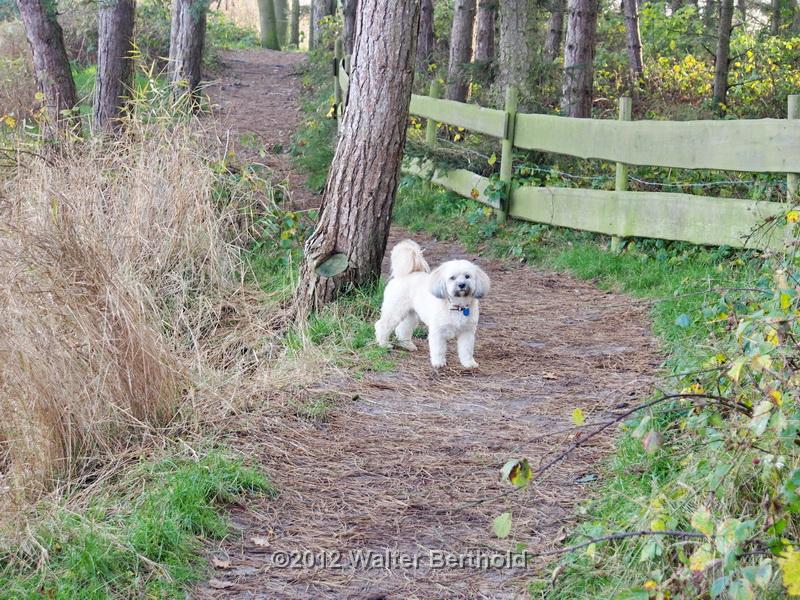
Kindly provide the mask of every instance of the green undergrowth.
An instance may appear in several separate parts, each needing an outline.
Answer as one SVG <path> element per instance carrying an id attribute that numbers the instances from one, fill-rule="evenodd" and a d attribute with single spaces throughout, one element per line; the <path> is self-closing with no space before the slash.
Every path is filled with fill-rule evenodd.
<path id="1" fill-rule="evenodd" d="M 203 540 L 220 539 L 228 533 L 228 524 L 219 507 L 246 494 L 274 496 L 277 491 L 260 471 L 221 450 L 210 450 L 198 456 L 174 456 L 141 463 L 124 474 L 120 480 L 108 484 L 103 494 L 93 496 L 88 506 L 78 512 L 65 507 L 53 507 L 26 543 L 12 554 L 0 555 L 0 599 L 53 598 L 60 600 L 146 597 L 151 598 L 182 598 L 188 584 L 205 576 L 207 572 L 202 550 Z"/>

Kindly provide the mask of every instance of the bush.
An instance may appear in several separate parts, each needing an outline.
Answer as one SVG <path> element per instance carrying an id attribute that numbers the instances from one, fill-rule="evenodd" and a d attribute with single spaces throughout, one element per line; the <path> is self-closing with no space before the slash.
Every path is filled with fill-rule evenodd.
<path id="1" fill-rule="evenodd" d="M 0 116 L 9 115 L 17 119 L 28 116 L 35 101 L 36 87 L 31 56 L 21 21 L 15 21 L 0 22 Z"/>

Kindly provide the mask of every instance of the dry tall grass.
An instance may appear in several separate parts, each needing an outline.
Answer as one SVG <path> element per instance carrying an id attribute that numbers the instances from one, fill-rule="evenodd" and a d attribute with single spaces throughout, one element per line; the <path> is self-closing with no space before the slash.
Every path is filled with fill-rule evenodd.
<path id="1" fill-rule="evenodd" d="M 86 468 L 168 428 L 209 418 L 227 411 L 244 374 L 270 352 L 268 319 L 276 316 L 260 296 L 241 281 L 246 269 L 243 257 L 253 215 L 265 207 L 253 206 L 253 193 L 241 194 L 235 181 L 208 168 L 218 145 L 207 143 L 208 132 L 189 125 L 167 127 L 132 123 L 125 138 L 74 143 L 56 157 L 27 160 L 14 177 L 0 184 L 0 396 L 0 490 L 4 471 L 13 497 L 27 497 L 52 487 L 54 481 L 86 472 Z"/>

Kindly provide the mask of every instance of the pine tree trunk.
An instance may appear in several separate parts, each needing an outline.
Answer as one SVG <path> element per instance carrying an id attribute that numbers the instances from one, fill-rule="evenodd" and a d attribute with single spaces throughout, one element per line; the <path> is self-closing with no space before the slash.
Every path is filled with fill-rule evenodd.
<path id="1" fill-rule="evenodd" d="M 506 88 L 510 85 L 516 86 L 524 97 L 531 87 L 529 84 L 534 60 L 537 4 L 537 0 L 499 0 L 499 33 L 497 43 L 497 58 L 498 72 L 495 84 L 495 95 L 501 104 L 504 97 Z"/>
<path id="2" fill-rule="evenodd" d="M 554 0 L 554 5 L 550 16 L 547 23 L 547 34 L 544 47 L 544 55 L 548 60 L 553 61 L 560 55 L 563 33 L 564 23 L 563 25 L 565 0 Z"/>
<path id="3" fill-rule="evenodd" d="M 290 44 L 296 47 L 299 47 L 300 41 L 300 4 L 299 0 L 292 0 Z"/>
<path id="4" fill-rule="evenodd" d="M 495 21 L 498 5 L 497 0 L 478 0 L 478 4 L 476 20 L 476 35 L 475 62 L 481 63 L 485 65 L 489 65 L 494 61 L 495 53 Z"/>
<path id="5" fill-rule="evenodd" d="M 258 6 L 260 26 L 260 45 L 265 48 L 276 50 L 280 50 L 275 7 L 275 0 L 258 0 Z"/>
<path id="6" fill-rule="evenodd" d="M 447 79 L 446 94 L 447 99 L 465 102 L 468 93 L 470 78 L 465 66 L 471 61 L 472 53 L 473 30 L 476 10 L 476 0 L 455 0 L 453 21 L 450 42 L 450 50 Z"/>
<path id="7" fill-rule="evenodd" d="M 591 116 L 593 92 L 593 66 L 596 38 L 597 0 L 568 0 L 568 16 L 565 51 L 561 106 L 562 114 L 573 117 L 586 118 Z"/>
<path id="8" fill-rule="evenodd" d="M 120 125 L 119 119 L 124 110 L 130 89 L 133 83 L 133 70 L 134 66 L 132 37 L 134 28 L 135 0 L 107 0 L 99 3 L 97 69 L 93 113 L 95 127 L 102 130 L 117 130 Z"/>
<path id="9" fill-rule="evenodd" d="M 288 25 L 288 4 L 287 0 L 273 0 L 275 16 L 276 30 L 279 48 L 282 48 L 286 44 Z"/>
<path id="10" fill-rule="evenodd" d="M 343 6 L 342 10 L 343 16 L 343 26 L 342 35 L 345 55 L 352 55 L 355 32 L 355 27 L 358 8 L 359 0 L 343 0 Z"/>
<path id="11" fill-rule="evenodd" d="M 627 48 L 629 60 L 629 68 L 634 88 L 643 76 L 643 61 L 641 39 L 640 34 L 638 9 L 635 0 L 623 0 L 623 5 L 626 33 Z"/>
<path id="12" fill-rule="evenodd" d="M 296 304 L 301 315 L 332 301 L 338 294 L 358 286 L 377 280 L 386 245 L 404 145 L 415 58 L 415 39 L 418 27 L 419 0 L 361 0 L 360 17 L 357 23 L 349 91 L 349 102 L 325 190 L 318 225 L 305 244 L 305 256 L 300 271 L 300 282 L 296 292 Z M 341 259 L 347 263 L 335 268 L 331 257 Z"/>
<path id="13" fill-rule="evenodd" d="M 54 135 L 66 120 L 68 125 L 74 119 L 65 116 L 64 111 L 70 110 L 77 105 L 77 94 L 64 44 L 62 28 L 58 25 L 55 0 L 16 0 L 31 50 L 38 89 L 43 94 L 48 118 L 47 135 Z"/>
<path id="14" fill-rule="evenodd" d="M 170 81 L 176 91 L 188 91 L 193 94 L 197 89 L 201 80 L 202 59 L 205 40 L 206 21 L 208 5 L 206 0 L 173 0 L 172 7 L 172 15 L 169 64 L 168 68 Z"/>
<path id="15" fill-rule="evenodd" d="M 433 14 L 433 0 L 421 0 L 419 28 L 417 40 L 416 57 L 416 70 L 421 73 L 427 73 L 433 57 L 435 41 L 435 36 Z"/>
<path id="16" fill-rule="evenodd" d="M 717 111 L 722 114 L 725 110 L 724 106 L 727 100 L 729 64 L 730 39 L 732 27 L 732 19 L 734 7 L 733 0 L 721 0 L 720 8 L 719 29 L 718 41 L 716 51 L 715 70 L 713 86 L 713 103 Z"/>

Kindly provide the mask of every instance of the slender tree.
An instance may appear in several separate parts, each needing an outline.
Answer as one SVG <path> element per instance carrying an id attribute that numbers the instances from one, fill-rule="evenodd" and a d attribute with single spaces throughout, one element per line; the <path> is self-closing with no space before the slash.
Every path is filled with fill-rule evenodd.
<path id="1" fill-rule="evenodd" d="M 671 0 L 670 5 L 670 7 L 672 14 L 676 13 L 679 9 L 683 7 L 685 3 L 684 0 Z"/>
<path id="2" fill-rule="evenodd" d="M 707 30 L 711 28 L 718 11 L 718 0 L 706 0 L 702 15 L 703 25 Z"/>
<path id="3" fill-rule="evenodd" d="M 325 17 L 335 15 L 336 0 L 311 0 L 310 40 L 310 48 L 315 48 L 320 45 L 322 38 L 322 21 Z"/>
<path id="4" fill-rule="evenodd" d="M 625 22 L 627 47 L 629 62 L 629 68 L 634 89 L 636 88 L 636 83 L 643 78 L 643 63 L 642 48 L 639 25 L 639 19 L 638 8 L 635 0 L 622 0 L 622 5 Z"/>
<path id="5" fill-rule="evenodd" d="M 17 0 L 20 15 L 26 30 L 26 35 L 32 52 L 34 69 L 39 91 L 43 94 L 48 118 L 48 134 L 53 134 L 65 119 L 65 111 L 70 110 L 77 105 L 77 94 L 65 48 L 62 30 L 57 20 L 57 9 L 55 0 Z"/>
<path id="6" fill-rule="evenodd" d="M 135 9 L 135 0 L 104 0 L 99 3 L 97 71 L 93 110 L 94 123 L 97 128 L 115 130 L 120 126 L 119 118 L 125 107 L 133 81 L 134 58 L 132 52 Z"/>
<path id="7" fill-rule="evenodd" d="M 300 4 L 299 0 L 292 0 L 291 9 L 291 21 L 290 44 L 296 47 L 299 47 L 300 41 Z"/>
<path id="8" fill-rule="evenodd" d="M 172 15 L 169 64 L 168 70 L 171 83 L 176 90 L 186 89 L 193 93 L 197 90 L 201 80 L 201 72 L 203 51 L 205 42 L 205 35 L 208 4 L 207 0 L 173 0 L 172 7 Z"/>
<path id="9" fill-rule="evenodd" d="M 548 60 L 553 61 L 560 55 L 563 35 L 564 23 L 564 16 L 565 0 L 553 0 L 553 5 L 550 16 L 547 23 L 547 34 L 545 40 L 544 51 L 544 55 Z"/>
<path id="10" fill-rule="evenodd" d="M 525 97 L 535 57 L 535 37 L 537 6 L 538 0 L 499 0 L 499 27 L 497 43 L 497 77 L 495 81 L 495 95 L 501 103 L 508 85 L 515 85 Z"/>
<path id="11" fill-rule="evenodd" d="M 724 107 L 727 102 L 729 63 L 730 40 L 734 7 L 733 0 L 721 0 L 720 6 L 719 29 L 715 60 L 715 69 L 713 87 L 713 103 L 716 109 L 720 113 L 724 112 Z"/>
<path id="12" fill-rule="evenodd" d="M 418 72 L 425 73 L 430 65 L 432 60 L 435 44 L 435 36 L 433 14 L 433 0 L 421 0 L 420 17 L 418 32 L 416 52 L 416 68 Z"/>
<path id="13" fill-rule="evenodd" d="M 746 23 L 747 19 L 747 5 L 746 0 L 737 0 L 737 7 L 740 14 L 740 19 L 742 23 Z"/>
<path id="14" fill-rule="evenodd" d="M 275 50 L 280 50 L 275 5 L 275 0 L 258 0 L 258 5 L 260 25 L 260 43 L 262 47 Z"/>
<path id="15" fill-rule="evenodd" d="M 498 0 L 478 0 L 477 4 L 476 29 L 475 37 L 476 43 L 474 59 L 476 62 L 488 65 L 494 61 L 495 53 L 495 23 L 498 5 Z"/>
<path id="16" fill-rule="evenodd" d="M 597 0 L 568 0 L 568 16 L 565 49 L 561 107 L 562 113 L 567 116 L 583 118 L 591 116 L 593 93 L 593 65 L 596 40 Z"/>
<path id="17" fill-rule="evenodd" d="M 357 22 L 349 90 L 349 103 L 323 196 L 322 208 L 316 229 L 307 241 L 296 296 L 298 311 L 304 314 L 331 301 L 341 292 L 378 279 L 386 245 L 406 135 L 406 125 L 413 77 L 419 5 L 418 0 L 361 0 L 361 18 Z"/>
<path id="18" fill-rule="evenodd" d="M 468 93 L 470 79 L 465 66 L 470 62 L 472 55 L 472 45 L 476 6 L 476 0 L 455 0 L 453 21 L 450 42 L 450 50 L 447 79 L 446 96 L 449 100 L 465 101 Z"/>
<path id="19" fill-rule="evenodd" d="M 359 0 L 343 0 L 342 12 L 343 24 L 342 36 L 344 49 L 346 55 L 352 55 L 353 47 L 355 32 L 355 26 L 358 9 Z"/>
<path id="20" fill-rule="evenodd" d="M 288 11 L 288 4 L 287 0 L 273 0 L 275 16 L 276 32 L 279 46 L 282 47 L 286 44 L 289 18 Z"/>
<path id="21" fill-rule="evenodd" d="M 770 30 L 771 35 L 777 35 L 780 33 L 783 2 L 780 0 L 771 0 Z"/>

